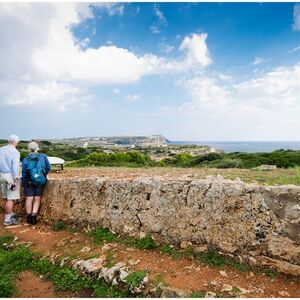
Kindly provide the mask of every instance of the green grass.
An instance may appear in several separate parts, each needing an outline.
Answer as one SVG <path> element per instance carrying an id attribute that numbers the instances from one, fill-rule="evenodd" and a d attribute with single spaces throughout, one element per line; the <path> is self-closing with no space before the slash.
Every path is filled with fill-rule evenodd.
<path id="1" fill-rule="evenodd" d="M 252 270 L 252 267 L 249 265 L 244 263 L 240 263 L 231 258 L 229 258 L 225 256 L 220 254 L 215 250 L 208 250 L 208 251 L 198 255 L 198 258 L 200 262 L 211 266 L 220 267 L 229 266 L 239 271 L 244 272 L 248 272 Z"/>
<path id="2" fill-rule="evenodd" d="M 1 244 L 0 251 L 0 297 L 11 297 L 16 290 L 14 284 L 14 280 L 17 274 L 29 268 L 30 267 L 30 263 L 32 259 L 32 253 L 28 248 L 24 247 L 20 247 L 16 249 L 10 250 L 5 250 L 5 244 L 11 242 L 14 238 L 11 236 L 2 236 L 0 239 L 0 246 Z"/>
<path id="3" fill-rule="evenodd" d="M 98 226 L 96 228 L 92 230 L 89 234 L 93 241 L 99 244 L 101 244 L 105 242 L 118 242 L 119 240 L 119 238 L 114 234 L 109 231 L 109 229 Z"/>
<path id="4" fill-rule="evenodd" d="M 102 244 L 105 242 L 118 242 L 123 243 L 141 250 L 152 249 L 154 249 L 158 247 L 158 246 L 150 234 L 148 234 L 143 238 L 140 239 L 136 238 L 126 238 L 126 239 L 119 237 L 115 234 L 109 231 L 109 229 L 101 227 L 102 226 L 97 226 L 96 228 L 91 231 L 90 231 L 89 235 L 95 243 Z"/>
<path id="5" fill-rule="evenodd" d="M 143 280 L 147 275 L 147 271 L 146 270 L 142 270 L 140 271 L 136 271 L 132 272 L 125 278 L 126 282 L 129 287 L 138 287 Z"/>
<path id="6" fill-rule="evenodd" d="M 128 240 L 129 245 L 130 245 L 138 249 L 144 250 L 149 249 L 154 249 L 158 247 L 158 246 L 150 234 L 147 234 L 144 238 L 138 239 L 134 239 Z"/>
<path id="7" fill-rule="evenodd" d="M 164 284 L 166 287 L 166 283 L 165 285 L 164 280 L 162 274 L 158 274 L 153 280 L 153 282 L 154 286 L 158 286 L 160 284 Z"/>
<path id="8" fill-rule="evenodd" d="M 7 249 L 6 245 L 14 240 L 14 236 L 0 236 L 0 297 L 11 297 L 16 292 L 15 281 L 16 276 L 21 272 L 27 270 L 32 271 L 40 275 L 44 275 L 46 279 L 51 280 L 54 284 L 56 291 L 72 291 L 89 290 L 94 297 L 129 297 L 130 295 L 127 289 L 122 289 L 112 286 L 101 280 L 81 275 L 79 272 L 67 267 L 61 267 L 58 265 L 53 265 L 48 259 L 39 259 L 28 247 L 16 247 L 11 249 Z M 130 274 L 129 280 L 133 285 L 138 282 L 143 273 L 136 274 Z"/>
<path id="9" fill-rule="evenodd" d="M 126 298 L 130 297 L 130 294 L 127 289 L 118 289 L 112 286 L 101 280 L 97 280 L 92 286 L 93 290 L 94 290 L 93 295 L 93 297 L 98 298 Z"/>
<path id="10" fill-rule="evenodd" d="M 61 220 L 59 220 L 59 221 L 55 223 L 52 225 L 52 229 L 55 231 L 60 231 L 65 229 L 66 227 L 65 222 Z"/>
<path id="11" fill-rule="evenodd" d="M 54 283 L 57 291 L 79 291 L 84 289 L 88 289 L 91 285 L 91 279 L 87 277 L 82 276 L 81 274 L 71 269 L 64 267 L 56 267 L 53 271 L 50 276 L 50 278 Z"/>
<path id="12" fill-rule="evenodd" d="M 106 255 L 106 261 L 104 266 L 108 268 L 109 268 L 113 267 L 116 263 L 115 259 L 114 258 L 114 253 L 110 250 L 109 250 Z"/>
<path id="13" fill-rule="evenodd" d="M 190 296 L 192 298 L 205 298 L 206 293 L 205 292 L 193 291 Z"/>
<path id="14" fill-rule="evenodd" d="M 182 253 L 178 252 L 177 250 L 173 248 L 169 245 L 163 245 L 161 246 L 160 246 L 159 250 L 163 253 L 171 255 L 174 258 L 178 258 L 182 257 Z"/>

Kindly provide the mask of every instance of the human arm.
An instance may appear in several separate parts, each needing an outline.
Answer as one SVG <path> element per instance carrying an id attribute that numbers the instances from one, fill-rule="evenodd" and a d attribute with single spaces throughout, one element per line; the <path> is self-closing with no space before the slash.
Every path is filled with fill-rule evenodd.
<path id="1" fill-rule="evenodd" d="M 14 181 L 17 185 L 18 181 L 20 168 L 20 154 L 17 150 L 13 155 L 11 165 L 11 173 Z"/>
<path id="2" fill-rule="evenodd" d="M 22 175 L 21 182 L 22 180 L 22 185 L 24 188 L 26 183 L 27 169 L 27 160 L 24 158 L 22 162 Z"/>
<path id="3" fill-rule="evenodd" d="M 51 170 L 51 166 L 47 156 L 45 156 L 45 168 L 46 176 Z"/>

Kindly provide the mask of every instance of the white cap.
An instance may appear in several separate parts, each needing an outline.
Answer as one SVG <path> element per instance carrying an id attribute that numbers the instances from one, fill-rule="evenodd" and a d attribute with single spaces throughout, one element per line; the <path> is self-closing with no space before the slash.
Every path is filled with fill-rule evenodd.
<path id="1" fill-rule="evenodd" d="M 31 151 L 39 150 L 39 146 L 36 142 L 32 141 L 34 142 L 30 142 L 28 145 L 28 149 Z"/>
<path id="2" fill-rule="evenodd" d="M 19 137 L 16 135 L 10 135 L 8 139 L 9 142 L 12 143 L 18 143 L 19 141 Z"/>

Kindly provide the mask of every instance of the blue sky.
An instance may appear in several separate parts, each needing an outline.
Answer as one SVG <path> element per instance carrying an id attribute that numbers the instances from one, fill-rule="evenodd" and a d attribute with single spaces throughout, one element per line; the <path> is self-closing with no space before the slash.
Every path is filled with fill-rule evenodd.
<path id="1" fill-rule="evenodd" d="M 36 4 L 22 3 L 16 4 L 0 3 L 0 56 L 2 60 L 0 80 L 1 138 L 15 132 L 23 139 L 105 135 L 139 135 L 162 134 L 172 140 L 300 140 L 300 5 L 295 3 L 148 3 L 76 3 L 59 4 L 49 3 Z"/>

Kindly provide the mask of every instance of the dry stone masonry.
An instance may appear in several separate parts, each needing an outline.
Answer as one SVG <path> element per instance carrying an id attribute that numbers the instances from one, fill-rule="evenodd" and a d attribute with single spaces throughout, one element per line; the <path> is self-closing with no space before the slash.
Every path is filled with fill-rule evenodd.
<path id="1" fill-rule="evenodd" d="M 300 275 L 300 187 L 291 185 L 285 186 L 260 186 L 253 184 L 247 184 L 239 180 L 231 181 L 218 176 L 197 180 L 170 180 L 153 177 L 141 177 L 133 179 L 92 178 L 88 179 L 51 179 L 46 188 L 41 214 L 44 221 L 50 223 L 58 219 L 63 220 L 67 223 L 83 226 L 101 225 L 121 235 L 140 236 L 150 233 L 160 243 L 166 243 L 175 245 L 186 244 L 191 245 L 196 249 L 206 245 L 238 259 L 256 265 L 273 267 L 282 272 L 295 275 Z"/>

